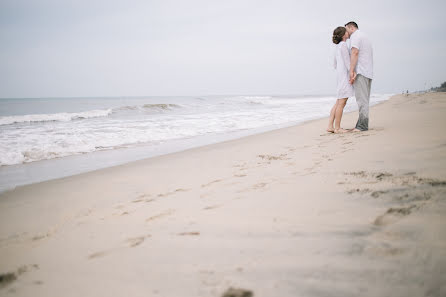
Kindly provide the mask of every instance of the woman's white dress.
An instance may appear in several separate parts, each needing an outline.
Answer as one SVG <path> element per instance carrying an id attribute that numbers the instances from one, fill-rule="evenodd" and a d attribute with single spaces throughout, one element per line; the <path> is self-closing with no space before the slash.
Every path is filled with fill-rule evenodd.
<path id="1" fill-rule="evenodd" d="M 350 56 L 350 51 L 346 42 L 342 41 L 336 45 L 336 50 L 334 62 L 334 67 L 337 73 L 337 99 L 353 97 L 354 93 L 353 85 L 349 83 Z"/>

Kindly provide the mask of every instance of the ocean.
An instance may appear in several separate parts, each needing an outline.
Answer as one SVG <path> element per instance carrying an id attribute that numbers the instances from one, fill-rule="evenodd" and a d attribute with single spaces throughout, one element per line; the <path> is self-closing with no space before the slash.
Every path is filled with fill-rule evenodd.
<path id="1" fill-rule="evenodd" d="M 0 98 L 0 192 L 22 185 L 63 177 L 160 155 L 285 127 L 328 116 L 330 110 L 335 101 L 335 97 L 311 95 L 312 96 L 232 96 L 118 97 L 72 98 Z M 371 105 L 387 100 L 391 94 L 372 94 Z M 348 101 L 345 112 L 358 110 L 354 98 Z"/>

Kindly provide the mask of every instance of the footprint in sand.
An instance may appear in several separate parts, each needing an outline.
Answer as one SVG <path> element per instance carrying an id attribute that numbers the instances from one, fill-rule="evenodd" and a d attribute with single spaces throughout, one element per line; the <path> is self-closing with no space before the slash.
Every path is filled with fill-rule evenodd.
<path id="1" fill-rule="evenodd" d="M 149 198 L 139 198 L 137 199 L 132 201 L 132 203 L 134 203 L 147 202 L 145 203 L 150 202 L 157 200 L 153 198 L 147 199 Z"/>
<path id="2" fill-rule="evenodd" d="M 307 173 L 296 172 L 292 174 L 296 174 L 294 175 L 299 174 L 301 175 L 299 176 L 305 176 L 309 175 L 314 174 L 317 172 L 313 170 L 317 169 L 316 168 L 316 166 L 310 168 L 306 168 L 303 170 Z"/>
<path id="3" fill-rule="evenodd" d="M 393 175 L 389 173 L 383 172 L 384 173 L 380 173 L 376 175 L 376 179 L 378 179 L 380 181 L 386 178 L 390 177 L 394 176 Z"/>
<path id="4" fill-rule="evenodd" d="M 132 201 L 132 203 L 148 202 L 156 200 L 153 198 L 148 198 L 152 196 L 151 194 L 145 193 L 143 194 L 142 194 L 136 197 L 135 200 Z"/>
<path id="5" fill-rule="evenodd" d="M 168 216 L 174 213 L 175 211 L 171 209 L 167 210 L 161 213 L 150 217 L 145 220 L 147 222 L 149 222 L 163 217 Z"/>
<path id="6" fill-rule="evenodd" d="M 89 255 L 88 258 L 91 259 L 102 257 L 106 255 L 107 254 L 109 253 L 105 251 L 99 251 L 101 252 L 96 252 L 92 254 Z"/>
<path id="7" fill-rule="evenodd" d="M 137 246 L 142 244 L 145 240 L 147 238 L 151 237 L 150 233 L 145 235 L 126 239 L 124 242 L 125 246 L 123 247 L 118 247 L 107 250 L 96 252 L 88 256 L 88 259 L 93 259 L 102 257 L 107 255 L 114 251 L 116 251 L 125 248 L 133 248 Z"/>
<path id="8" fill-rule="evenodd" d="M 366 177 L 367 175 L 365 171 L 358 171 L 356 172 L 348 172 L 343 174 L 348 175 L 359 177 Z"/>
<path id="9" fill-rule="evenodd" d="M 408 172 L 403 175 L 409 176 L 412 176 L 416 174 L 416 172 Z"/>
<path id="10" fill-rule="evenodd" d="M 212 205 L 210 206 L 204 207 L 203 210 L 209 210 L 217 208 L 218 208 L 222 205 Z"/>
<path id="11" fill-rule="evenodd" d="M 42 233 L 40 233 L 36 235 L 31 238 L 32 241 L 37 241 L 42 240 L 46 238 L 48 238 L 55 234 L 58 230 L 58 227 L 56 226 L 47 231 Z"/>
<path id="12" fill-rule="evenodd" d="M 258 183 L 252 186 L 252 189 L 259 189 L 263 188 L 268 185 L 267 183 L 263 182 L 259 183 Z"/>
<path id="13" fill-rule="evenodd" d="M 416 176 L 416 172 L 409 172 L 399 175 L 392 174 L 388 172 L 373 172 L 360 171 L 345 173 L 349 177 L 341 184 L 356 184 L 356 188 L 347 191 L 348 194 L 352 194 L 357 193 L 362 196 L 374 198 L 378 198 L 395 203 L 396 205 L 390 208 L 383 214 L 379 216 L 374 220 L 373 224 L 377 226 L 385 226 L 394 223 L 416 211 L 428 203 L 432 203 L 433 200 L 441 199 L 446 193 L 446 181 L 423 178 Z M 372 188 L 364 188 L 365 185 Z"/>
<path id="14" fill-rule="evenodd" d="M 352 194 L 357 193 L 363 194 L 371 192 L 373 190 L 366 188 L 362 189 L 358 188 L 354 188 L 356 189 L 352 189 L 345 192 L 348 194 Z"/>
<path id="15" fill-rule="evenodd" d="M 222 179 L 219 179 L 212 181 L 206 184 L 201 185 L 202 189 L 204 187 L 207 187 L 211 185 L 222 181 Z"/>
<path id="16" fill-rule="evenodd" d="M 384 129 L 384 127 L 374 127 L 376 128 L 372 128 L 369 130 L 376 131 L 383 131 Z"/>
<path id="17" fill-rule="evenodd" d="M 37 235 L 31 238 L 33 239 L 30 240 L 34 241 L 37 241 L 48 237 L 51 235 L 47 233 L 48 234 L 38 235 Z"/>
<path id="18" fill-rule="evenodd" d="M 383 226 L 388 225 L 397 221 L 403 217 L 409 215 L 414 210 L 420 209 L 420 205 L 411 205 L 406 207 L 389 208 L 386 213 L 377 217 L 374 222 L 374 225 L 379 226 Z"/>
<path id="19" fill-rule="evenodd" d="M 285 153 L 278 155 L 279 156 L 269 155 L 258 155 L 258 157 L 264 160 L 270 160 L 268 161 L 277 160 L 286 160 L 291 158 L 286 158 L 287 156 L 287 154 L 283 154 Z"/>
<path id="20" fill-rule="evenodd" d="M 359 133 L 354 137 L 356 138 L 367 137 L 372 135 L 374 134 L 367 134 Z"/>
<path id="21" fill-rule="evenodd" d="M 190 190 L 188 189 L 184 189 L 180 188 L 178 189 L 177 189 L 171 192 L 164 193 L 158 194 L 158 197 L 165 197 L 175 194 L 179 192 L 185 192 Z"/>
<path id="22" fill-rule="evenodd" d="M 342 153 L 345 153 L 349 151 L 352 151 L 354 149 L 349 149 L 341 148 L 343 149 Z"/>
<path id="23" fill-rule="evenodd" d="M 367 250 L 377 255 L 382 256 L 394 256 L 403 254 L 406 250 L 406 249 L 398 247 L 395 247 L 388 243 L 384 242 L 382 243 L 374 245 L 376 246 L 368 247 Z"/>
<path id="24" fill-rule="evenodd" d="M 125 241 L 129 244 L 129 247 L 135 247 L 141 244 L 145 241 L 146 238 L 151 237 L 150 233 L 149 235 L 141 236 L 139 237 L 129 238 Z"/>
<path id="25" fill-rule="evenodd" d="M 182 232 L 177 234 L 177 235 L 182 236 L 196 236 L 200 235 L 200 232 L 192 231 L 194 232 Z"/>
<path id="26" fill-rule="evenodd" d="M 256 190 L 261 189 L 267 186 L 269 184 L 265 182 L 261 182 L 253 185 L 249 188 L 245 188 L 238 191 L 237 192 L 237 193 L 241 193 L 252 190 Z"/>
<path id="27" fill-rule="evenodd" d="M 234 177 L 245 177 L 248 175 L 244 174 L 235 174 Z"/>
<path id="28" fill-rule="evenodd" d="M 1 289 L 9 285 L 18 279 L 19 276 L 32 270 L 34 270 L 39 269 L 39 265 L 35 264 L 31 265 L 25 265 L 20 267 L 14 272 L 1 273 L 0 276 L 0 289 Z"/>
<path id="29" fill-rule="evenodd" d="M 374 191 L 371 193 L 371 197 L 376 198 L 377 198 L 382 195 L 387 193 L 390 191 L 384 191 L 380 190 L 378 191 Z"/>

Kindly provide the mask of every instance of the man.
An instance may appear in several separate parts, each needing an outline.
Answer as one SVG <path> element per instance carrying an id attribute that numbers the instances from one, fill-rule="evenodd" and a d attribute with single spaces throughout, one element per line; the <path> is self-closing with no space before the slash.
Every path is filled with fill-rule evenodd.
<path id="1" fill-rule="evenodd" d="M 350 83 L 354 84 L 356 100 L 359 108 L 359 117 L 356 126 L 352 131 L 368 131 L 369 113 L 369 105 L 371 86 L 373 75 L 373 53 L 372 44 L 365 34 L 358 29 L 358 25 L 354 22 L 348 22 L 345 27 L 350 36 L 351 52 L 351 58 L 349 74 L 350 76 Z"/>

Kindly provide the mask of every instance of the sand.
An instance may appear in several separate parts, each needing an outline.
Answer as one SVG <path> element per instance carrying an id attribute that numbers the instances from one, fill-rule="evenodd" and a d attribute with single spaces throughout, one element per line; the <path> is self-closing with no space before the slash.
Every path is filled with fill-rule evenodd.
<path id="1" fill-rule="evenodd" d="M 371 129 L 366 132 L 337 135 L 326 133 L 326 118 L 301 125 L 56 180 L 21 187 L 0 196 L 0 296 L 222 296 L 230 287 L 251 291 L 256 296 L 446 296 L 446 132 L 446 93 L 428 93 L 408 96 L 399 95 L 371 109 Z M 344 115 L 343 127 L 354 127 L 358 114 L 354 112 Z"/>

